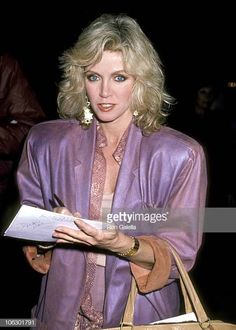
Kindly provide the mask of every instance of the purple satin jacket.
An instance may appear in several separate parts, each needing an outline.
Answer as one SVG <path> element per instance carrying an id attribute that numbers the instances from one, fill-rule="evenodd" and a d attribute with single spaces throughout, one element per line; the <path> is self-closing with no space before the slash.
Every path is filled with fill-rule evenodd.
<path id="1" fill-rule="evenodd" d="M 153 224 L 153 233 L 171 243 L 179 253 L 187 269 L 193 266 L 202 239 L 201 226 L 201 218 L 205 203 L 207 179 L 205 159 L 202 147 L 193 139 L 171 128 L 163 127 L 159 131 L 148 136 L 143 136 L 139 128 L 132 124 L 131 125 L 113 199 L 112 210 L 128 208 L 134 210 L 153 208 L 160 208 L 183 209 L 182 216 L 186 218 L 184 228 L 178 228 L 178 217 L 172 216 L 170 221 L 158 230 L 158 223 Z M 96 126 L 95 122 L 88 130 L 83 130 L 77 120 L 56 120 L 38 124 L 32 128 L 25 143 L 24 149 L 19 166 L 17 176 L 21 199 L 22 203 L 52 210 L 51 200 L 54 192 L 60 197 L 71 212 L 79 211 L 84 218 L 88 217 L 92 170 L 95 149 L 96 133 Z M 77 248 L 55 248 L 53 253 L 51 265 L 48 274 L 43 276 L 40 297 L 33 316 L 37 318 L 38 329 L 62 330 L 73 330 L 82 297 L 85 284 L 86 265 L 85 252 Z M 118 326 L 124 310 L 131 282 L 131 275 L 129 262 L 121 258 L 108 254 L 107 259 L 105 280 L 104 327 Z M 175 279 L 179 276 L 173 264 L 169 280 L 163 288 L 146 294 L 139 294 L 136 300 L 134 320 L 136 324 L 146 324 L 156 320 L 178 315 L 179 309 L 179 295 Z"/>

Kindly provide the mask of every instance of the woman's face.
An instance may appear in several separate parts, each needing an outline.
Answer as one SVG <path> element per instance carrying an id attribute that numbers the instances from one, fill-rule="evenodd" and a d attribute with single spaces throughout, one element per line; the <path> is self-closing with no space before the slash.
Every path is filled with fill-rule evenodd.
<path id="1" fill-rule="evenodd" d="M 104 51 L 101 61 L 93 65 L 86 67 L 85 72 L 85 88 L 93 110 L 95 113 L 99 121 L 107 123 L 110 122 L 125 123 L 132 118 L 132 114 L 129 108 L 134 82 L 134 77 L 127 74 L 124 70 L 123 57 L 121 52 Z"/>

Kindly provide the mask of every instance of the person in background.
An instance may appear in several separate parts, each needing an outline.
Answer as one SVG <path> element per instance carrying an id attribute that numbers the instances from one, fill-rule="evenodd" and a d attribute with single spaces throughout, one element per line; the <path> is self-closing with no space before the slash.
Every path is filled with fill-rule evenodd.
<path id="1" fill-rule="evenodd" d="M 134 320 L 136 324 L 143 324 L 178 315 L 180 310 L 180 300 L 177 281 L 178 273 L 172 260 L 169 245 L 176 249 L 188 270 L 193 267 L 202 239 L 201 227 L 202 213 L 205 204 L 207 180 L 205 157 L 201 145 L 193 139 L 164 125 L 165 119 L 174 101 L 165 88 L 165 78 L 161 61 L 151 42 L 134 19 L 128 16 L 103 14 L 84 29 L 75 45 L 66 51 L 61 58 L 63 78 L 59 86 L 58 111 L 62 119 L 39 124 L 31 129 L 26 141 L 17 174 L 21 203 L 65 214 L 74 214 L 76 229 L 60 226 L 51 234 L 56 242 L 53 246 L 25 245 L 23 250 L 30 265 L 37 271 L 43 274 L 38 304 L 32 309 L 32 317 L 37 318 L 37 329 L 63 330 L 68 329 L 97 329 L 119 326 L 127 300 L 132 278 L 136 281 L 139 291 L 136 301 Z M 119 209 L 134 217 L 132 224 L 138 226 L 137 230 L 123 230 L 124 218 L 110 226 L 111 215 L 119 216 Z M 80 217 L 102 221 L 110 225 L 102 229 L 98 229 L 82 221 Z M 160 210 L 169 215 L 163 223 L 153 220 Z M 55 193 L 61 199 L 66 207 L 56 206 L 53 202 Z M 135 215 L 151 216 L 138 225 L 135 221 Z"/>
<path id="2" fill-rule="evenodd" d="M 14 175 L 22 149 L 24 140 L 30 128 L 38 122 L 45 120 L 45 115 L 38 102 L 36 96 L 31 87 L 17 59 L 12 55 L 6 52 L 0 53 L 0 208 L 2 211 L 7 201 L 8 193 L 11 199 L 16 195 L 16 189 Z"/>
<path id="3" fill-rule="evenodd" d="M 0 256 L 2 268 L 1 275 L 1 296 L 2 306 L 0 314 L 0 318 L 15 317 L 27 317 L 27 302 L 22 305 L 22 295 L 31 302 L 33 293 L 30 288 L 30 284 L 27 280 L 27 268 L 23 256 L 19 252 L 22 243 L 2 236 L 5 229 L 9 224 L 19 205 L 19 198 L 15 175 L 22 150 L 24 141 L 31 127 L 37 123 L 44 121 L 46 117 L 28 80 L 26 74 L 23 70 L 18 59 L 11 53 L 5 49 L 1 48 L 0 55 L 0 228 L 1 232 L 0 243 Z M 9 296 L 14 296 L 15 300 L 9 300 Z M 37 291 L 36 286 L 33 290 Z M 24 286 L 27 281 L 27 287 Z M 30 280 L 33 280 L 31 275 Z M 31 282 L 36 283 L 36 281 Z"/>

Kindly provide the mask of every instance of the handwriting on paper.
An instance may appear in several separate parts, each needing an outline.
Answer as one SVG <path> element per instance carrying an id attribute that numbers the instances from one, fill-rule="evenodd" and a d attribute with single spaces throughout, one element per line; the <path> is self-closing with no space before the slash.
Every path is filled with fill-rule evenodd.
<path id="1" fill-rule="evenodd" d="M 56 239 L 51 236 L 55 228 L 59 226 L 65 226 L 69 227 L 73 229 L 78 229 L 74 222 L 75 217 L 69 215 L 61 214 L 45 210 L 35 207 L 26 205 L 22 205 L 18 212 L 5 232 L 4 235 L 5 236 L 35 241 L 54 242 Z M 102 229 L 102 222 L 93 220 L 83 219 L 82 220 L 94 227 L 98 229 Z"/>

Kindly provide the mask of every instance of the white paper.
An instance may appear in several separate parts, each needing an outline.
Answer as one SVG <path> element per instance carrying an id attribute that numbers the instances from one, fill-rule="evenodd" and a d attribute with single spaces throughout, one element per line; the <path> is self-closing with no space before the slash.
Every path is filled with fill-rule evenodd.
<path id="1" fill-rule="evenodd" d="M 73 229 L 78 229 L 74 222 L 75 217 L 68 215 L 61 214 L 26 205 L 22 205 L 14 218 L 9 226 L 5 231 L 4 236 L 6 236 L 28 240 L 47 242 L 54 242 L 57 240 L 51 236 L 54 230 L 54 229 L 60 226 L 64 226 L 69 227 Z M 92 226 L 98 229 L 102 229 L 102 222 L 93 220 L 80 219 Z"/>
<path id="2" fill-rule="evenodd" d="M 173 323 L 190 322 L 197 322 L 197 319 L 195 313 L 191 312 L 192 313 L 183 314 L 175 317 L 169 318 L 151 323 L 149 324 L 156 324 Z"/>

